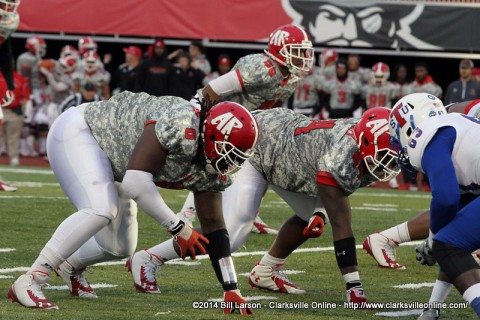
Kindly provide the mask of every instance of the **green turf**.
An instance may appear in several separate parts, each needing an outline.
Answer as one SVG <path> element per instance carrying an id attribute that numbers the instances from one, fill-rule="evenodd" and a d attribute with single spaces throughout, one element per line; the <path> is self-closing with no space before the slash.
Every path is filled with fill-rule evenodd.
<path id="1" fill-rule="evenodd" d="M 91 267 L 87 277 L 92 284 L 102 283 L 119 285 L 114 288 L 96 288 L 99 299 L 91 300 L 71 297 L 67 291 L 45 290 L 47 297 L 59 305 L 59 311 L 33 310 L 24 308 L 7 300 L 7 290 L 14 279 L 1 277 L 8 276 L 19 277 L 20 272 L 0 273 L 0 314 L 0 319 L 204 319 L 224 319 L 232 317 L 222 315 L 221 310 L 213 308 L 200 310 L 192 308 L 192 302 L 204 302 L 211 298 L 221 298 L 222 292 L 208 260 L 201 260 L 197 266 L 167 265 L 162 267 L 158 276 L 159 284 L 162 291 L 161 295 L 148 295 L 135 292 L 130 275 L 123 265 Z M 10 167 L 0 166 L 0 174 L 4 179 L 16 182 L 41 182 L 49 185 L 40 187 L 21 186 L 16 193 L 0 193 L 0 248 L 16 248 L 15 252 L 0 252 L 0 268 L 29 267 L 60 222 L 73 212 L 73 207 L 60 188 L 52 174 L 6 172 Z M 239 284 L 244 296 L 268 296 L 277 300 L 259 300 L 261 308 L 255 310 L 257 319 L 271 319 L 276 316 L 285 319 L 389 319 L 382 316 L 376 316 L 375 312 L 400 311 L 409 309 L 379 309 L 371 311 L 344 309 L 345 288 L 332 251 L 295 253 L 288 259 L 285 270 L 301 270 L 306 272 L 288 276 L 291 281 L 307 290 L 306 295 L 287 295 L 251 289 L 245 276 L 239 275 Z M 414 246 L 404 246 L 397 251 L 398 260 L 407 266 L 406 270 L 387 270 L 378 268 L 372 259 L 362 251 L 358 250 L 359 270 L 369 302 L 428 302 L 431 288 L 425 287 L 418 289 L 398 289 L 391 286 L 409 283 L 434 282 L 437 268 L 420 266 L 415 260 Z M 357 244 L 361 244 L 364 237 L 376 230 L 381 230 L 406 220 L 428 207 L 429 199 L 426 193 L 372 189 L 361 189 L 358 194 L 351 197 L 353 212 L 353 226 Z M 138 212 L 139 232 L 138 249 L 149 247 L 169 237 L 163 228 L 143 212 Z M 262 219 L 276 228 L 292 213 L 276 194 L 268 192 L 262 203 Z M 246 252 L 267 250 L 273 241 L 273 236 L 252 234 L 246 244 L 240 251 Z M 256 254 L 234 258 L 237 274 L 249 272 L 261 256 Z M 175 212 L 180 208 L 186 195 L 184 191 L 161 190 L 162 195 Z M 307 241 L 301 248 L 332 247 L 331 229 L 327 227 L 322 238 Z M 443 312 L 443 319 L 474 319 L 475 315 L 471 309 L 449 309 Z M 289 309 L 270 308 L 269 303 L 303 303 L 310 308 Z M 453 289 L 447 302 L 463 302 L 462 297 Z M 316 304 L 334 303 L 339 306 L 335 309 L 313 308 Z M 50 285 L 62 285 L 61 280 L 53 275 Z M 403 319 L 417 319 L 414 314 Z M 363 210 L 368 206 L 379 210 Z M 404 197 L 410 195 L 418 197 Z"/>

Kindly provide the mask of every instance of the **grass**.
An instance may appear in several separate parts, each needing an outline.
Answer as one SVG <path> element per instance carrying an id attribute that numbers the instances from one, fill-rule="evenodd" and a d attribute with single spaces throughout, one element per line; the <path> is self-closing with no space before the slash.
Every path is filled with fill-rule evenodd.
<path id="1" fill-rule="evenodd" d="M 20 187 L 16 193 L 0 193 L 0 248 L 16 248 L 11 252 L 0 252 L 0 305 L 0 319 L 193 319 L 220 319 L 233 317 L 223 315 L 220 309 L 193 309 L 192 302 L 222 297 L 222 290 L 216 279 L 208 259 L 199 261 L 196 265 L 184 265 L 172 264 L 163 266 L 157 276 L 162 293 L 158 295 L 139 294 L 134 290 L 131 277 L 122 264 L 105 266 L 92 266 L 87 277 L 92 284 L 111 284 L 117 287 L 95 289 L 100 299 L 90 300 L 72 297 L 64 290 L 44 290 L 46 296 L 60 306 L 59 311 L 35 310 L 24 308 L 7 300 L 7 289 L 21 272 L 1 270 L 6 268 L 29 267 L 57 227 L 74 209 L 56 182 L 54 175 L 37 168 L 27 173 L 11 172 L 0 165 L 0 172 L 4 179 L 16 182 Z M 256 319 L 269 319 L 276 317 L 291 319 L 382 319 L 378 312 L 411 310 L 403 309 L 353 310 L 344 308 L 345 294 L 344 285 L 332 251 L 292 253 L 284 269 L 305 271 L 288 276 L 291 281 L 307 290 L 306 295 L 287 295 L 251 289 L 246 276 L 240 275 L 249 272 L 261 255 L 246 255 L 233 258 L 243 296 L 262 296 L 271 298 L 253 301 L 260 303 L 261 308 L 256 310 Z M 414 246 L 402 246 L 397 251 L 398 260 L 407 266 L 407 270 L 387 270 L 378 268 L 371 257 L 358 250 L 358 260 L 360 273 L 369 302 L 388 303 L 427 302 L 431 291 L 430 286 L 414 289 L 400 289 L 393 286 L 411 283 L 433 283 L 438 268 L 421 266 L 415 260 Z M 357 244 L 361 244 L 364 237 L 376 230 L 381 230 L 407 220 L 429 206 L 429 198 L 427 193 L 373 189 L 362 189 L 355 195 L 351 196 L 353 211 L 353 226 Z M 138 249 L 149 247 L 169 237 L 163 228 L 143 212 L 138 212 L 139 232 Z M 262 219 L 276 228 L 292 213 L 276 194 L 268 192 L 262 203 Z M 266 251 L 274 240 L 273 236 L 252 234 L 240 252 Z M 162 195 L 175 212 L 180 209 L 186 195 L 185 191 L 161 190 Z M 321 238 L 308 240 L 301 248 L 332 247 L 331 229 L 327 227 Z M 475 319 L 473 311 L 469 309 L 448 309 L 443 312 L 443 319 Z M 270 308 L 270 302 L 278 306 L 284 303 L 301 303 L 309 308 Z M 446 302 L 464 302 L 458 292 L 453 290 Z M 315 308 L 323 303 L 337 304 L 337 308 Z M 51 286 L 63 285 L 60 279 L 52 276 Z M 419 315 L 408 315 L 403 319 L 416 319 Z M 36 182 L 44 185 L 32 185 L 25 182 Z"/>

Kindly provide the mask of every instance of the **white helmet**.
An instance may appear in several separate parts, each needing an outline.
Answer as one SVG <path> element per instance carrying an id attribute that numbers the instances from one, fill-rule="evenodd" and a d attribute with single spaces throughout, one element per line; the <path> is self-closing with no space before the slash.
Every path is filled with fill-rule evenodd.
<path id="1" fill-rule="evenodd" d="M 399 157 L 407 157 L 406 153 L 408 141 L 410 136 L 418 125 L 429 118 L 441 115 L 448 113 L 447 112 L 441 100 L 432 94 L 424 93 L 413 93 L 404 97 L 397 102 L 392 109 L 389 119 L 391 142 L 392 147 L 399 153 Z"/>

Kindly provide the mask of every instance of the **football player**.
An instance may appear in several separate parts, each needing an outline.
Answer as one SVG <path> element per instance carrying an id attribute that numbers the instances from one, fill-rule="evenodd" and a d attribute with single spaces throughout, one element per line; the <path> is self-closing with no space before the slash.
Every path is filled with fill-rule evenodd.
<path id="1" fill-rule="evenodd" d="M 302 75 L 297 89 L 293 96 L 293 101 L 292 103 L 294 112 L 302 114 L 312 118 L 318 114 L 320 110 L 320 96 L 322 88 L 322 79 L 324 79 L 312 70 L 309 71 L 309 72 Z"/>
<path id="2" fill-rule="evenodd" d="M 388 80 L 390 76 L 390 69 L 388 65 L 382 62 L 377 62 L 379 63 L 373 64 L 371 76 L 372 74 L 371 82 L 367 84 L 362 87 L 362 97 L 365 101 L 366 108 L 381 107 L 392 108 L 392 101 L 397 98 L 400 94 L 400 86 L 392 83 Z"/>
<path id="3" fill-rule="evenodd" d="M 392 110 L 389 123 L 392 136 L 392 146 L 398 150 L 400 162 L 404 165 L 425 173 L 428 177 L 432 188 L 432 198 L 430 206 L 429 238 L 417 248 L 417 259 L 423 264 L 433 265 L 437 261 L 440 267 L 439 278 L 451 282 L 480 318 L 480 273 L 479 266 L 471 253 L 480 247 L 480 237 L 478 233 L 480 223 L 477 214 L 480 209 L 480 199 L 476 197 L 480 183 L 477 164 L 480 157 L 478 150 L 480 131 L 480 121 L 475 118 L 456 113 L 448 114 L 441 101 L 433 95 L 420 93 L 407 96 L 401 99 Z"/>
<path id="4" fill-rule="evenodd" d="M 102 261 L 123 258 L 133 253 L 137 242 L 136 202 L 144 211 L 169 230 L 180 248 L 181 256 L 195 259 L 196 251 L 204 254 L 208 251 L 217 277 L 225 292 L 224 299 L 234 306 L 245 302 L 239 291 L 222 212 L 220 193 L 231 183 L 229 176 L 251 156 L 258 137 L 258 126 L 252 115 L 238 103 L 224 102 L 207 109 L 204 104 L 200 111 L 189 102 L 180 98 L 168 96 L 158 98 L 144 93 L 133 93 L 125 91 L 104 102 L 93 102 L 69 109 L 58 117 L 49 133 L 48 150 L 50 164 L 60 184 L 78 210 L 62 222 L 29 270 L 15 281 L 8 293 L 8 298 L 26 307 L 46 309 L 59 309 L 56 305 L 45 297 L 41 288 L 49 279 L 50 272 L 57 272 L 69 286 L 72 295 L 95 298 L 96 294 L 82 275 L 81 268 Z M 165 203 L 156 187 L 193 190 L 204 237 L 193 230 L 177 217 Z M 252 313 L 250 309 L 242 307 L 242 314 Z M 229 314 L 232 310 L 227 308 L 223 311 Z M 119 189 L 114 182 L 121 182 Z"/>
<path id="5" fill-rule="evenodd" d="M 223 208 L 225 220 L 230 236 L 231 251 L 236 250 L 246 242 L 262 198 L 269 186 L 282 197 L 293 210 L 295 214 L 284 223 L 272 247 L 250 273 L 249 282 L 254 287 L 286 293 L 305 293 L 305 290 L 291 283 L 281 271 L 287 256 L 309 238 L 321 236 L 328 215 L 332 228 L 337 264 L 346 283 L 347 301 L 357 303 L 366 301 L 357 266 L 355 243 L 351 226 L 351 208 L 347 197 L 361 187 L 378 180 L 385 181 L 399 173 L 396 161 L 396 154 L 389 146 L 388 117 L 391 110 L 384 108 L 374 108 L 367 111 L 361 119 L 312 120 L 305 116 L 283 108 L 253 112 L 259 125 L 261 134 L 253 156 L 239 172 L 235 181 L 223 194 Z M 156 270 L 167 260 L 178 258 L 180 251 L 173 241 L 167 241 L 152 248 L 138 252 L 128 261 L 136 288 L 147 293 L 159 293 L 155 277 Z"/>
<path id="6" fill-rule="evenodd" d="M 198 99 L 208 94 L 213 101 L 234 101 L 241 104 L 251 111 L 258 109 L 266 109 L 280 107 L 295 91 L 300 80 L 299 75 L 303 72 L 307 72 L 313 67 L 313 47 L 308 35 L 301 27 L 294 25 L 284 25 L 274 30 L 269 36 L 268 49 L 263 53 L 248 55 L 239 59 L 231 71 L 213 80 L 206 86 L 198 91 Z M 190 193 L 179 215 L 183 219 L 190 223 L 195 218 L 193 197 Z M 258 216 L 255 228 L 262 233 L 276 233 L 276 231 L 263 223 Z"/>
<path id="7" fill-rule="evenodd" d="M 14 93 L 15 89 L 15 85 L 13 71 L 13 59 L 11 39 L 11 34 L 17 29 L 19 22 L 19 17 L 17 10 L 21 0 L 0 0 L 0 65 L 1 73 L 5 80 L 7 86 L 7 90 L 5 94 L 2 93 L 3 99 L 0 100 L 0 139 L 2 136 L 2 121 L 4 116 L 3 113 L 2 108 L 11 104 L 15 99 Z M 0 191 L 16 191 L 16 188 L 4 182 L 0 179 Z"/>
<path id="8" fill-rule="evenodd" d="M 111 77 L 110 73 L 104 69 L 98 53 L 92 50 L 89 50 L 84 53 L 80 62 L 80 67 L 72 74 L 73 84 L 73 92 L 79 92 L 81 87 L 85 86 L 86 83 L 90 83 L 94 84 L 97 89 L 97 93 L 107 100 L 110 98 L 110 87 L 109 85 Z"/>

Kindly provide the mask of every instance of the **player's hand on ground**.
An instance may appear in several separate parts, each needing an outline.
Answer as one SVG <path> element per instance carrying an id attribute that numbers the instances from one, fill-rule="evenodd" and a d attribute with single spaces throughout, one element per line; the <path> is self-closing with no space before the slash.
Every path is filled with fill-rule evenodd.
<path id="1" fill-rule="evenodd" d="M 229 314 L 233 313 L 237 311 L 242 315 L 252 315 L 254 314 L 253 310 L 249 307 L 247 302 L 242 296 L 239 290 L 237 288 L 236 290 L 232 290 L 224 292 L 224 301 L 228 307 L 224 308 L 224 314 Z"/>
<path id="2" fill-rule="evenodd" d="M 204 246 L 205 245 L 209 244 L 209 240 L 202 235 L 191 228 L 182 221 L 180 221 L 171 231 L 174 238 L 180 248 L 181 254 L 181 258 L 184 259 L 189 255 L 193 261 L 196 257 L 196 249 L 201 254 L 206 254 L 207 252 Z"/>
<path id="3" fill-rule="evenodd" d="M 432 250 L 429 246 L 428 241 L 428 239 L 426 240 L 416 247 L 416 253 L 417 251 L 416 259 L 420 264 L 425 265 L 432 266 L 436 263 L 436 259 L 434 258 Z"/>

